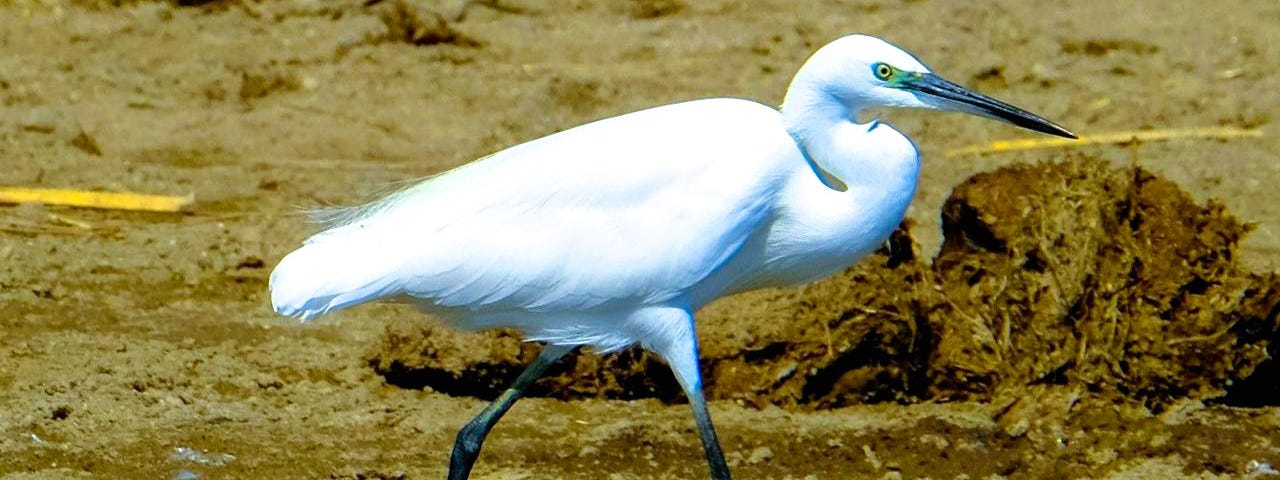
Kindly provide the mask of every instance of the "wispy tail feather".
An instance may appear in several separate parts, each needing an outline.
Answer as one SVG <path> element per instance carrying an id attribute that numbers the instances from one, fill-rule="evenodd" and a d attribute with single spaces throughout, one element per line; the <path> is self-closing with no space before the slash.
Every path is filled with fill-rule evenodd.
<path id="1" fill-rule="evenodd" d="M 332 311 L 397 294 L 399 286 L 386 267 L 377 257 L 377 245 L 361 245 L 367 242 L 349 235 L 330 235 L 319 242 L 314 239 L 286 256 L 271 273 L 269 284 L 273 308 L 276 313 L 297 318 L 306 321 Z"/>

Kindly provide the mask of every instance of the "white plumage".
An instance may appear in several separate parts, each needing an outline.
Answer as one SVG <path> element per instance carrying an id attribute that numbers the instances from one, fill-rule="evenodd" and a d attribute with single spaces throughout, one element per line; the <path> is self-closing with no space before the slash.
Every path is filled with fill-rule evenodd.
<path id="1" fill-rule="evenodd" d="M 692 307 L 689 291 L 723 264 L 769 216 L 781 165 L 749 161 L 764 149 L 780 150 L 788 139 L 776 118 L 777 112 L 757 104 L 735 100 L 708 100 L 649 110 L 590 124 L 508 149 L 342 215 L 345 221 L 309 239 L 304 247 L 287 256 L 272 274 L 273 302 L 280 313 L 309 318 L 335 308 L 392 295 L 405 295 L 424 309 L 441 314 L 467 328 L 494 326 L 476 317 L 529 312 L 540 321 L 557 312 L 606 312 L 669 302 Z M 759 128 L 744 140 L 734 128 L 705 128 L 720 113 L 742 118 L 773 116 L 776 129 Z M 536 337 L 543 328 L 565 328 L 528 321 L 518 325 Z M 634 134 L 643 129 L 664 142 Z"/>
<path id="2" fill-rule="evenodd" d="M 504 326 L 522 328 L 530 338 L 568 344 L 588 344 L 607 352 L 643 339 L 621 338 L 609 322 L 578 325 L 585 312 L 621 318 L 639 306 L 668 305 L 694 310 L 718 296 L 747 288 L 811 280 L 847 265 L 882 241 L 898 222 L 913 192 L 914 169 L 901 177 L 900 187 L 875 196 L 857 189 L 837 193 L 821 184 L 784 128 L 778 110 L 744 100 L 714 99 L 671 105 L 592 123 L 508 149 L 337 217 L 341 222 L 313 237 L 279 264 L 270 279 L 277 312 L 307 319 L 338 308 L 390 296 L 400 296 L 467 329 Z M 867 232 L 861 242 L 833 238 L 831 227 Z M 815 249 L 830 250 L 830 268 L 813 269 Z M 883 206 L 888 207 L 885 222 L 856 210 Z M 895 152 L 908 167 L 915 162 L 915 151 Z M 733 258 L 751 240 L 749 256 Z M 790 208 L 790 204 L 827 207 L 815 210 Z M 781 198 L 800 200 L 779 206 Z M 878 182 L 871 189 L 878 191 L 888 185 Z"/>
<path id="3" fill-rule="evenodd" d="M 820 49 L 796 74 L 781 111 L 747 100 L 710 99 L 670 105 L 601 120 L 507 149 L 366 205 L 326 213 L 332 223 L 282 260 L 271 275 L 272 302 L 277 312 L 305 319 L 364 302 L 389 298 L 406 301 L 461 328 L 515 327 L 529 339 L 550 342 L 549 360 L 580 344 L 606 352 L 638 343 L 668 360 L 690 397 L 715 477 L 729 478 L 702 403 L 692 313 L 720 296 L 750 289 L 807 282 L 843 269 L 881 244 L 901 220 L 915 190 L 920 162 L 911 140 L 884 123 L 857 123 L 858 112 L 873 106 L 945 108 L 989 116 L 1051 134 L 1067 136 L 1071 133 L 1031 114 L 940 80 L 911 55 L 871 36 L 849 36 Z M 465 478 L 474 458 L 463 440 L 482 440 L 485 431 L 460 434 L 450 478 Z M 509 404 L 500 401 L 471 423 L 490 426 Z M 536 373 L 548 363 L 540 359 L 530 370 Z"/>

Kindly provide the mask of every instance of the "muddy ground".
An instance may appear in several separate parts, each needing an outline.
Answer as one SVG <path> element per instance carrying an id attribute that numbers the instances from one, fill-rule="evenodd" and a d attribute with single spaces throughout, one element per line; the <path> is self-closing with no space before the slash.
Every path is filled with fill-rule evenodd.
<path id="1" fill-rule="evenodd" d="M 1082 134 L 1144 128 L 1231 126 L 1263 129 L 1263 138 L 1117 145 L 946 158 L 948 149 L 1027 134 L 982 119 L 917 112 L 886 112 L 884 118 L 916 139 L 926 160 L 919 195 L 910 212 L 916 254 L 876 256 L 843 277 L 816 286 L 726 299 L 703 312 L 706 361 L 721 381 L 711 408 L 737 478 L 1272 478 L 1280 461 L 1280 418 L 1268 356 L 1275 325 L 1273 270 L 1280 266 L 1280 143 L 1270 123 L 1280 104 L 1275 58 L 1280 58 L 1280 5 L 1270 2 L 852 1 L 848 2 L 500 1 L 501 9 L 445 1 L 366 7 L 355 1 L 199 2 L 0 0 L 0 184 L 196 195 L 195 211 L 180 215 L 85 211 L 33 205 L 0 206 L 0 474 L 15 478 L 441 478 L 454 432 L 497 387 L 471 384 L 455 391 L 411 373 L 383 375 L 396 361 L 426 363 L 412 334 L 435 327 L 405 308 L 366 305 L 305 326 L 271 314 L 265 280 L 273 264 L 310 232 L 298 207 L 351 202 L 510 145 L 604 116 L 700 96 L 738 96 L 777 104 L 794 69 L 815 47 L 850 31 L 880 35 L 914 52 L 941 74 L 1052 118 Z M 598 375 L 519 403 L 493 433 L 475 478 L 706 478 L 689 413 L 662 376 L 638 376 L 629 391 L 589 382 Z M 1034 236 L 989 220 L 1018 203 L 974 195 L 972 175 L 1013 165 L 999 181 L 1013 198 L 1056 187 L 1054 222 L 1033 224 Z M 738 321 L 779 327 L 717 342 L 710 334 L 733 331 Z M 1074 191 L 1124 193 L 1105 210 Z M 1063 162 L 1094 173 L 1054 173 L 1040 162 Z M 946 297 L 902 291 L 941 285 Z M 1107 234 L 1115 240 L 1102 245 L 1071 241 Z M 941 241 L 945 220 L 963 227 Z"/>

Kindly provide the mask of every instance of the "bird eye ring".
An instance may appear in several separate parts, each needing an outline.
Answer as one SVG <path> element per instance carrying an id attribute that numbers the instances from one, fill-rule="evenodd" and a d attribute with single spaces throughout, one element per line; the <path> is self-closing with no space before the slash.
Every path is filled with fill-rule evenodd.
<path id="1" fill-rule="evenodd" d="M 894 73 L 894 68 L 884 63 L 877 63 L 872 66 L 873 73 L 877 79 L 884 81 L 889 79 Z"/>

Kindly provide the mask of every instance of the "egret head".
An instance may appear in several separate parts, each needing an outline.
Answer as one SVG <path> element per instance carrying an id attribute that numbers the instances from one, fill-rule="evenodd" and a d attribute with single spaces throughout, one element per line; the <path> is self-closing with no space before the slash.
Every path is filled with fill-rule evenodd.
<path id="1" fill-rule="evenodd" d="M 816 51 L 799 71 L 788 94 L 788 104 L 797 89 L 819 92 L 819 96 L 838 102 L 854 114 L 865 108 L 882 106 L 960 111 L 1001 121 L 1042 133 L 1076 139 L 1073 133 L 1032 113 L 968 89 L 935 75 L 913 55 L 881 39 L 863 35 L 850 35 L 837 40 Z"/>

